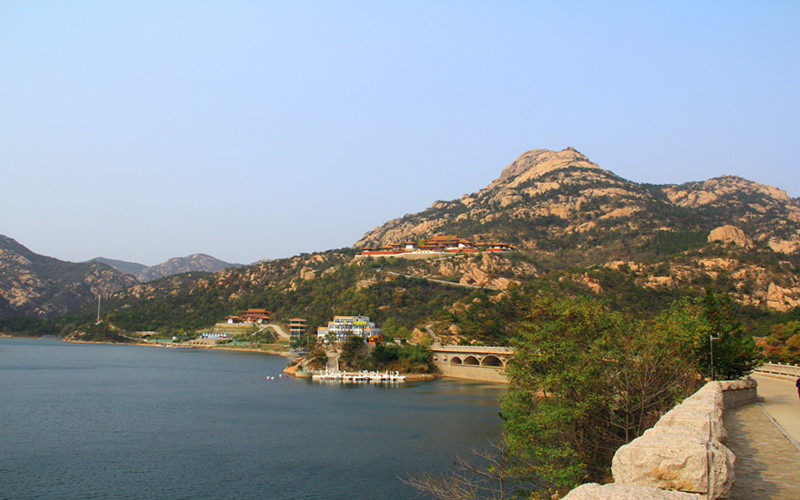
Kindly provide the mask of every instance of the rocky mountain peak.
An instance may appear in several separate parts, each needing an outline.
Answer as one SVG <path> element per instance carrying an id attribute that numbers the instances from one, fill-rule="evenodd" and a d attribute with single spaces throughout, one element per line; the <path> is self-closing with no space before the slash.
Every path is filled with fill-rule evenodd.
<path id="1" fill-rule="evenodd" d="M 745 249 L 753 249 L 755 245 L 788 255 L 800 252 L 800 200 L 789 198 L 783 190 L 738 177 L 727 175 L 708 180 L 677 185 L 647 185 L 628 181 L 600 167 L 572 147 L 559 151 L 536 149 L 525 152 L 503 170 L 499 178 L 478 191 L 454 200 L 436 202 L 427 210 L 392 220 L 365 234 L 355 247 L 379 246 L 443 234 L 455 234 L 464 238 L 504 241 L 524 251 L 536 254 L 541 263 L 555 267 L 586 264 L 613 255 L 617 258 L 646 257 L 673 247 L 676 241 L 684 249 L 703 245 L 710 231 L 725 226 L 736 226 L 718 230 L 711 241 L 733 242 Z"/>
<path id="2" fill-rule="evenodd" d="M 492 182 L 486 189 L 490 189 L 501 184 L 507 184 L 517 185 L 558 169 L 576 166 L 600 169 L 597 165 L 589 161 L 587 157 L 571 147 L 557 152 L 545 149 L 536 149 L 525 152 L 503 170 L 499 178 Z"/>

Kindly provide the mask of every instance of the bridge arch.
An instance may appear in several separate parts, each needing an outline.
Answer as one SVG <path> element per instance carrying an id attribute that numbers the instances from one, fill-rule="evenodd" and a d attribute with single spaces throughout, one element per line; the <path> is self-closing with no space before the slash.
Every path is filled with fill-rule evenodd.
<path id="1" fill-rule="evenodd" d="M 481 366 L 499 367 L 503 367 L 504 365 L 503 361 L 499 357 L 492 355 L 486 355 L 481 362 Z"/>
<path id="2" fill-rule="evenodd" d="M 506 366 L 512 358 L 514 353 L 513 349 L 503 346 L 448 345 L 443 345 L 434 343 L 431 347 L 435 364 L 445 377 L 452 377 L 503 383 L 507 383 Z"/>
<path id="3" fill-rule="evenodd" d="M 471 355 L 466 357 L 465 358 L 463 362 L 466 365 L 480 365 L 480 361 L 474 356 Z"/>

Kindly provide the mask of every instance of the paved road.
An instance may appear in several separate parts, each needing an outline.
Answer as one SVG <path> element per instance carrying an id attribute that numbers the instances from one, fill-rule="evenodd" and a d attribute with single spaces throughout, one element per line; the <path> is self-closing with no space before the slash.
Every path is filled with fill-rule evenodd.
<path id="1" fill-rule="evenodd" d="M 273 329 L 277 334 L 279 338 L 288 339 L 290 338 L 290 335 L 282 329 L 280 325 L 274 324 L 267 324 L 262 327 L 260 331 L 268 327 Z"/>
<path id="2" fill-rule="evenodd" d="M 403 277 L 411 279 L 421 279 L 440 284 L 459 287 L 479 289 L 499 290 L 492 287 L 468 284 L 437 279 L 418 276 L 407 275 L 389 271 L 383 271 L 379 269 L 375 272 L 386 274 Z"/>
<path id="3" fill-rule="evenodd" d="M 758 394 L 765 399 L 760 405 L 783 429 L 796 443 L 800 443 L 800 398 L 794 380 L 759 374 L 752 377 L 758 381 Z"/>
<path id="4" fill-rule="evenodd" d="M 730 495 L 730 499 L 800 499 L 800 448 L 793 442 L 800 431 L 800 401 L 793 381 L 762 375 L 755 375 L 759 384 L 758 393 L 765 399 L 762 403 L 743 406 L 725 413 L 724 424 L 729 434 L 727 445 L 736 456 L 735 472 L 736 480 Z M 776 421 L 790 437 L 788 437 L 775 425 Z"/>

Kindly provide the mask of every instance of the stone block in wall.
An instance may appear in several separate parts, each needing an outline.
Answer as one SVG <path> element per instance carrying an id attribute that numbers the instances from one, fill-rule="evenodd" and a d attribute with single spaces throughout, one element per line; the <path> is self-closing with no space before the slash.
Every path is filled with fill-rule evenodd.
<path id="1" fill-rule="evenodd" d="M 681 427 L 686 428 L 705 436 L 709 436 L 723 444 L 726 443 L 728 435 L 721 418 L 722 412 L 716 411 L 716 407 L 698 406 L 681 404 L 671 410 L 661 417 L 653 428 L 666 427 Z"/>
<path id="2" fill-rule="evenodd" d="M 726 409 L 730 409 L 747 404 L 753 403 L 757 401 L 757 381 L 750 379 L 743 379 L 745 380 L 725 381 L 719 382 L 722 392 Z"/>
<path id="3" fill-rule="evenodd" d="M 619 449 L 613 458 L 612 471 L 616 483 L 627 485 L 642 486 L 702 494 L 710 494 L 711 498 L 727 497 L 734 482 L 734 466 L 735 458 L 732 452 L 716 440 L 708 441 L 707 435 L 682 427 L 665 427 L 651 428 L 640 437 Z"/>
<path id="4" fill-rule="evenodd" d="M 719 382 L 709 382 L 696 392 L 684 400 L 681 404 L 702 405 L 707 405 L 715 407 L 721 412 L 724 411 L 724 398 L 721 387 Z"/>
<path id="5" fill-rule="evenodd" d="M 568 493 L 562 500 L 599 500 L 603 499 L 626 500 L 640 500 L 644 499 L 661 500 L 685 500 L 705 498 L 699 495 L 676 491 L 662 490 L 658 488 L 612 484 L 601 485 L 596 483 L 586 483 Z"/>

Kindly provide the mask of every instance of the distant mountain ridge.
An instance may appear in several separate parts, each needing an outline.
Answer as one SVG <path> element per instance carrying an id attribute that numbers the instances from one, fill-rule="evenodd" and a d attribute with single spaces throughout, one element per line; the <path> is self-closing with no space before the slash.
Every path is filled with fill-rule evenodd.
<path id="1" fill-rule="evenodd" d="M 195 271 L 212 272 L 218 272 L 231 267 L 241 267 L 241 264 L 234 264 L 225 262 L 206 254 L 199 253 L 183 257 L 172 258 L 158 265 L 150 267 L 140 272 L 137 277 L 140 281 L 145 282 L 176 274 Z"/>
<path id="2" fill-rule="evenodd" d="M 0 318 L 23 317 L 53 318 L 97 301 L 98 296 L 108 296 L 146 281 L 150 281 L 175 274 L 193 271 L 217 272 L 237 265 L 227 263 L 205 254 L 195 254 L 185 257 L 171 259 L 157 266 L 149 267 L 139 264 L 102 258 L 98 258 L 85 262 L 75 263 L 37 254 L 8 236 L 0 235 Z"/>
<path id="3" fill-rule="evenodd" d="M 121 272 L 135 276 L 149 267 L 143 264 L 99 257 L 90 260 L 101 262 L 114 268 Z"/>
<path id="4" fill-rule="evenodd" d="M 134 285 L 138 282 L 131 276 L 124 274 L 101 262 L 72 263 L 36 254 L 10 237 L 0 235 L 0 317 L 26 316 L 30 317 L 51 318 L 96 301 L 99 295 L 110 295 Z"/>
<path id="5" fill-rule="evenodd" d="M 198 253 L 182 257 L 172 258 L 160 264 L 150 267 L 141 264 L 98 257 L 92 260 L 105 263 L 121 272 L 133 275 L 140 282 L 148 282 L 176 274 L 199 271 L 215 273 L 231 267 L 241 267 L 241 264 L 234 264 L 225 262 L 207 254 Z"/>

